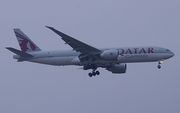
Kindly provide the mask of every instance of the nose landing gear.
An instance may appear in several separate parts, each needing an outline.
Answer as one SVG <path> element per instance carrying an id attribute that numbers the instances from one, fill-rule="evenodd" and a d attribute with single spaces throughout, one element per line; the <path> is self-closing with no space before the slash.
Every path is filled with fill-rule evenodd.
<path id="1" fill-rule="evenodd" d="M 161 64 L 165 61 L 162 60 L 158 62 L 158 64 L 157 68 L 160 69 L 161 67 L 160 63 Z"/>
<path id="2" fill-rule="evenodd" d="M 159 70 L 161 67 L 161 65 L 156 66 L 158 67 Z"/>

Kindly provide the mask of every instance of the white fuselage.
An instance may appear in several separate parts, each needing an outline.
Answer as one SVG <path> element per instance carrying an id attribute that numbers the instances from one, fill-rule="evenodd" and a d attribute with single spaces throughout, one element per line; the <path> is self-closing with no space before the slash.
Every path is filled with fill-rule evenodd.
<path id="1" fill-rule="evenodd" d="M 165 48 L 150 46 L 148 47 L 132 47 L 116 48 L 100 49 L 101 51 L 112 50 L 117 50 L 119 55 L 118 56 L 118 60 L 114 61 L 104 60 L 102 59 L 94 61 L 93 63 L 95 63 L 100 66 L 110 65 L 113 64 L 124 63 L 143 62 L 151 62 L 163 60 L 167 59 L 175 55 L 174 54 L 174 53 L 169 50 Z M 30 54 L 34 56 L 33 58 L 25 59 L 24 61 L 46 64 L 51 65 L 61 66 L 62 65 L 85 65 L 88 63 L 81 63 L 78 57 L 80 54 L 80 53 L 75 51 L 69 50 L 59 50 L 55 51 L 41 51 L 29 53 Z M 16 59 L 20 59 L 21 58 L 17 55 L 14 55 L 15 60 Z"/>

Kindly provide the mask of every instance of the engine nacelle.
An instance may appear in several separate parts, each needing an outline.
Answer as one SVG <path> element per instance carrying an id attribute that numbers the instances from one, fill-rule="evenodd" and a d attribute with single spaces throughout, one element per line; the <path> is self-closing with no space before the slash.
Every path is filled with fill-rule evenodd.
<path id="1" fill-rule="evenodd" d="M 101 56 L 100 54 L 101 58 L 103 58 L 104 60 L 113 61 L 117 61 L 118 59 L 119 52 L 116 50 L 105 50 L 102 54 L 101 52 Z"/>
<path id="2" fill-rule="evenodd" d="M 121 73 L 126 73 L 127 65 L 124 63 L 122 63 L 120 64 L 108 67 L 107 70 L 113 72 L 111 73 L 123 74 Z"/>

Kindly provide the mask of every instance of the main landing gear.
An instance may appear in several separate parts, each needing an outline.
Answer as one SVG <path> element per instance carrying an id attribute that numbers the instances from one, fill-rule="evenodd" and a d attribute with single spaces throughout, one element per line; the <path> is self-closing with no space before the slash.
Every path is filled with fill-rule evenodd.
<path id="1" fill-rule="evenodd" d="M 163 61 L 159 61 L 158 64 L 157 68 L 160 69 L 161 67 L 160 63 L 161 64 L 165 61 L 161 60 Z"/>
<path id="2" fill-rule="evenodd" d="M 90 77 L 98 75 L 100 75 L 100 72 L 95 70 L 97 70 L 97 65 L 95 64 L 88 64 L 84 66 L 83 69 L 85 70 L 92 69 L 93 71 L 88 74 L 89 76 Z"/>
<path id="3" fill-rule="evenodd" d="M 100 72 L 98 71 L 93 70 L 91 74 L 91 72 L 88 74 L 89 76 L 90 77 L 98 75 L 100 75 Z"/>

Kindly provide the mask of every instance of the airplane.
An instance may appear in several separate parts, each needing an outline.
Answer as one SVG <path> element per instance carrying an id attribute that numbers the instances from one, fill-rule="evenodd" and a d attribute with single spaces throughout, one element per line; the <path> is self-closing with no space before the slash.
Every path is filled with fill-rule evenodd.
<path id="1" fill-rule="evenodd" d="M 72 50 L 62 50 L 44 51 L 39 48 L 33 41 L 18 28 L 13 29 L 21 50 L 16 49 L 11 47 L 7 47 L 5 48 L 14 53 L 13 58 L 18 60 L 18 62 L 27 61 L 31 62 L 44 64 L 58 66 L 65 66 L 70 65 L 83 66 L 82 68 L 83 70 L 87 70 L 91 69 L 93 71 L 88 73 L 89 77 L 100 75 L 100 73 L 97 69 L 101 67 L 106 69 L 114 74 L 121 74 L 126 73 L 127 68 L 127 64 L 125 63 L 147 62 L 158 62 L 158 66 L 157 66 L 160 70 L 162 64 L 164 60 L 168 59 L 174 56 L 174 54 L 171 50 L 164 48 L 155 46 L 151 46 L 129 47 L 107 48 L 100 49 L 96 48 L 78 40 L 68 35 L 63 33 L 52 27 L 46 26 L 48 28 L 54 32 L 61 37 L 63 41 L 71 47 L 72 47 Z"/>

